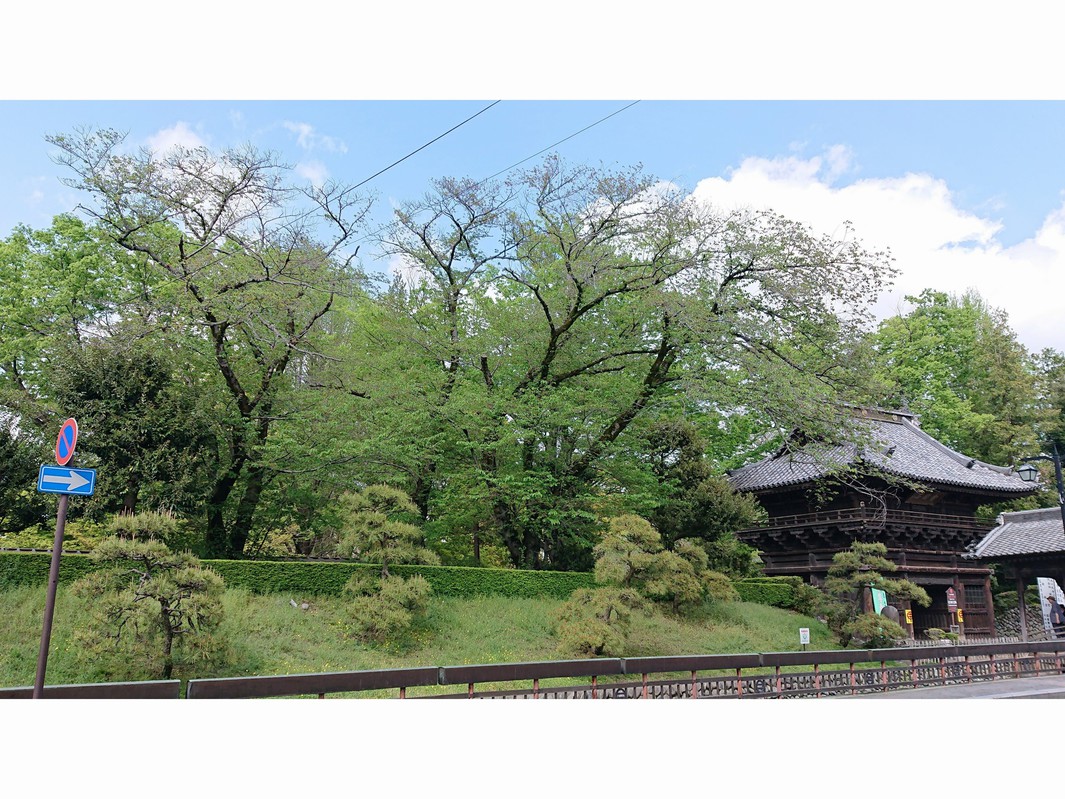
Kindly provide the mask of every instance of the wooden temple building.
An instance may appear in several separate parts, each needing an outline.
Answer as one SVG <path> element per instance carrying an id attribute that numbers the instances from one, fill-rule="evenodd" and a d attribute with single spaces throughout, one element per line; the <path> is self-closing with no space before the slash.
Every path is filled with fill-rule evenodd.
<path id="1" fill-rule="evenodd" d="M 730 482 L 738 490 L 755 494 L 770 518 L 763 526 L 737 532 L 739 539 L 759 550 L 766 575 L 795 575 L 816 586 L 824 581 L 834 556 L 856 540 L 882 542 L 899 570 L 887 576 L 910 580 L 926 589 L 933 601 L 928 609 L 889 597 L 889 603 L 899 611 L 899 620 L 913 637 L 921 637 L 928 628 L 956 629 L 964 635 L 995 635 L 989 564 L 968 557 L 969 549 L 994 526 L 975 518 L 979 506 L 1033 494 L 1037 489 L 1009 468 L 987 464 L 956 452 L 921 430 L 917 418 L 909 412 L 858 408 L 859 443 L 834 444 L 796 440 L 773 455 L 730 473 Z M 952 604 L 962 611 L 960 622 Z"/>

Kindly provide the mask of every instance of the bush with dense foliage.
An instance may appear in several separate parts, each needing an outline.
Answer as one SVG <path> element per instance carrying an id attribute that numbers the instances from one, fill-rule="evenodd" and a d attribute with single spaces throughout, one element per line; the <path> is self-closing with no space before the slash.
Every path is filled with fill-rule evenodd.
<path id="1" fill-rule="evenodd" d="M 424 618 L 428 608 L 428 599 L 432 591 L 428 581 L 418 575 L 405 578 L 394 575 L 383 577 L 362 573 L 354 575 L 345 586 L 345 594 L 352 597 L 350 608 L 351 627 L 355 636 L 363 640 L 378 643 L 394 640 L 409 630 L 414 623 Z"/>
<path id="2" fill-rule="evenodd" d="M 908 637 L 908 633 L 896 622 L 884 616 L 864 612 L 842 626 L 841 639 L 845 638 L 847 642 L 859 642 L 863 648 L 874 649 L 894 647 L 899 645 Z"/>
<path id="3" fill-rule="evenodd" d="M 224 647 L 212 634 L 221 621 L 224 584 L 218 575 L 206 568 L 192 554 L 171 552 L 162 542 L 112 538 L 101 542 L 89 557 L 100 567 L 74 582 L 72 593 L 91 602 L 91 621 L 86 629 L 77 631 L 82 655 L 111 678 L 171 678 L 177 657 L 211 659 L 217 657 Z"/>
<path id="4" fill-rule="evenodd" d="M 424 546 L 424 537 L 421 529 L 406 519 L 419 519 L 418 510 L 408 495 L 399 489 L 384 485 L 371 485 L 359 491 L 347 493 L 340 498 L 341 514 L 340 540 L 337 547 L 337 555 L 380 565 L 382 578 L 389 577 L 389 567 L 394 564 L 416 564 L 439 565 L 439 556 Z"/>
<path id="5" fill-rule="evenodd" d="M 675 541 L 672 549 L 664 549 L 659 532 L 645 519 L 631 514 L 607 519 L 607 529 L 594 550 L 596 557 L 594 572 L 597 588 L 577 591 L 559 611 L 556 630 L 559 640 L 559 651 L 564 654 L 592 656 L 608 654 L 621 655 L 624 648 L 627 621 L 630 611 L 640 608 L 653 611 L 656 602 L 676 613 L 686 612 L 708 601 L 730 601 L 739 597 L 726 574 L 708 569 L 709 560 L 704 548 L 696 541 L 689 539 Z"/>
<path id="6" fill-rule="evenodd" d="M 593 589 L 579 589 L 557 612 L 556 634 L 559 640 L 558 653 L 565 657 L 600 657 L 623 656 L 632 612 L 647 609 L 647 601 L 634 589 L 602 586 Z"/>
<path id="7" fill-rule="evenodd" d="M 818 589 L 806 583 L 799 576 L 776 576 L 772 577 L 753 577 L 736 580 L 731 583 L 742 601 L 759 603 L 794 611 L 806 615 L 816 615 L 820 610 L 823 595 Z"/>

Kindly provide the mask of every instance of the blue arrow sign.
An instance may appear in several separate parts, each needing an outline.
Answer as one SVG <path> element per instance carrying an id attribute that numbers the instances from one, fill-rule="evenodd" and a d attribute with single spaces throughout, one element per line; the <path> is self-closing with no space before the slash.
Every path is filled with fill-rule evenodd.
<path id="1" fill-rule="evenodd" d="M 96 470 L 92 469 L 78 469 L 45 465 L 41 465 L 39 473 L 37 488 L 38 492 L 88 496 L 93 494 L 95 484 Z"/>

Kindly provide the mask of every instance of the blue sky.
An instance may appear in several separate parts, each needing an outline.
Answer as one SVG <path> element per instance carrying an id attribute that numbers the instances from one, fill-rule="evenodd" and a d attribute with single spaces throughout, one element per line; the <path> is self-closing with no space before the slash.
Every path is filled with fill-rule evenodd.
<path id="1" fill-rule="evenodd" d="M 1003 225 L 996 238 L 1004 245 L 1014 244 L 1036 231 L 1050 209 L 1060 204 L 1065 181 L 1061 170 L 1045 167 L 1064 162 L 1065 102 L 748 101 L 644 101 L 627 108 L 631 101 L 503 101 L 366 185 L 386 197 L 409 200 L 428 189 L 430 178 L 448 175 L 485 178 L 577 132 L 554 149 L 573 161 L 614 165 L 643 164 L 652 174 L 691 187 L 705 177 L 726 175 L 748 158 L 815 157 L 838 145 L 851 149 L 854 161 L 836 183 L 921 172 L 946 181 L 958 208 L 990 217 Z M 71 131 L 76 126 L 110 127 L 129 132 L 130 143 L 145 143 L 167 129 L 216 148 L 248 142 L 281 152 L 292 162 L 326 169 L 331 176 L 358 183 L 488 106 L 494 98 L 462 101 L 243 101 L 12 101 L 1 104 L 5 145 L 0 155 L 0 176 L 9 190 L 0 197 L 0 231 L 8 232 L 15 223 L 44 224 L 70 201 L 57 180 L 65 172 L 49 162 L 53 150 L 44 140 L 45 134 Z M 583 133 L 576 133 L 614 112 L 620 112 Z"/>

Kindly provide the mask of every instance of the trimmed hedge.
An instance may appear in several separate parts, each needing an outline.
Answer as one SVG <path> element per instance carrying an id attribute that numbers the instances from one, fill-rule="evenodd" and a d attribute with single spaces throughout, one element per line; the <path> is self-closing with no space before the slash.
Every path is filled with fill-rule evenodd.
<path id="1" fill-rule="evenodd" d="M 793 609 L 796 603 L 796 596 L 797 586 L 803 583 L 802 578 L 795 576 L 747 578 L 734 581 L 734 586 L 743 601 L 764 604 L 785 609 Z"/>
<path id="2" fill-rule="evenodd" d="M 465 597 L 491 594 L 521 598 L 546 597 L 566 598 L 574 589 L 593 585 L 592 574 L 586 573 L 411 565 L 391 565 L 390 573 L 405 577 L 417 574 L 424 577 L 438 596 Z M 348 579 L 358 571 L 379 573 L 379 566 L 346 562 L 329 562 L 204 560 L 203 562 L 222 576 L 227 585 L 244 587 L 253 592 L 263 594 L 293 592 L 304 592 L 319 595 L 339 595 Z"/>
<path id="3" fill-rule="evenodd" d="M 390 567 L 390 572 L 404 577 L 419 573 L 428 581 L 437 596 L 466 597 L 481 595 L 498 595 L 520 598 L 547 597 L 565 599 L 576 589 L 594 587 L 593 574 L 583 572 L 562 572 L 462 567 L 395 565 Z M 220 575 L 229 587 L 241 587 L 258 594 L 277 594 L 340 595 L 347 580 L 357 571 L 379 572 L 377 565 L 347 562 L 229 560 L 204 559 L 203 563 Z M 51 554 L 45 552 L 0 552 L 0 590 L 16 586 L 47 583 Z M 796 586 L 803 581 L 798 577 L 764 577 L 735 580 L 733 584 L 742 601 L 759 603 L 786 609 L 794 609 Z M 62 556 L 59 583 L 67 584 L 90 571 L 94 566 L 87 555 L 67 553 Z"/>
<path id="4" fill-rule="evenodd" d="M 591 573 L 538 571 L 460 567 L 393 565 L 389 572 L 402 576 L 420 574 L 431 584 L 435 595 L 461 597 L 492 594 L 522 598 L 544 597 L 567 598 L 574 589 L 593 586 Z M 258 594 L 300 593 L 318 595 L 340 595 L 347 580 L 357 571 L 379 572 L 378 566 L 345 562 L 223 560 L 203 559 L 202 563 L 218 573 L 229 587 L 241 587 Z M 0 552 L 0 589 L 21 585 L 47 583 L 51 553 Z M 79 554 L 63 554 L 60 570 L 60 583 L 69 583 L 91 570 L 94 566 L 88 556 Z"/>
<path id="5" fill-rule="evenodd" d="M 0 552 L 0 590 L 25 585 L 47 584 L 50 570 L 51 552 Z M 72 582 L 92 570 L 93 565 L 87 556 L 79 554 L 64 554 L 61 559 L 59 573 L 59 583 L 64 584 Z"/>

